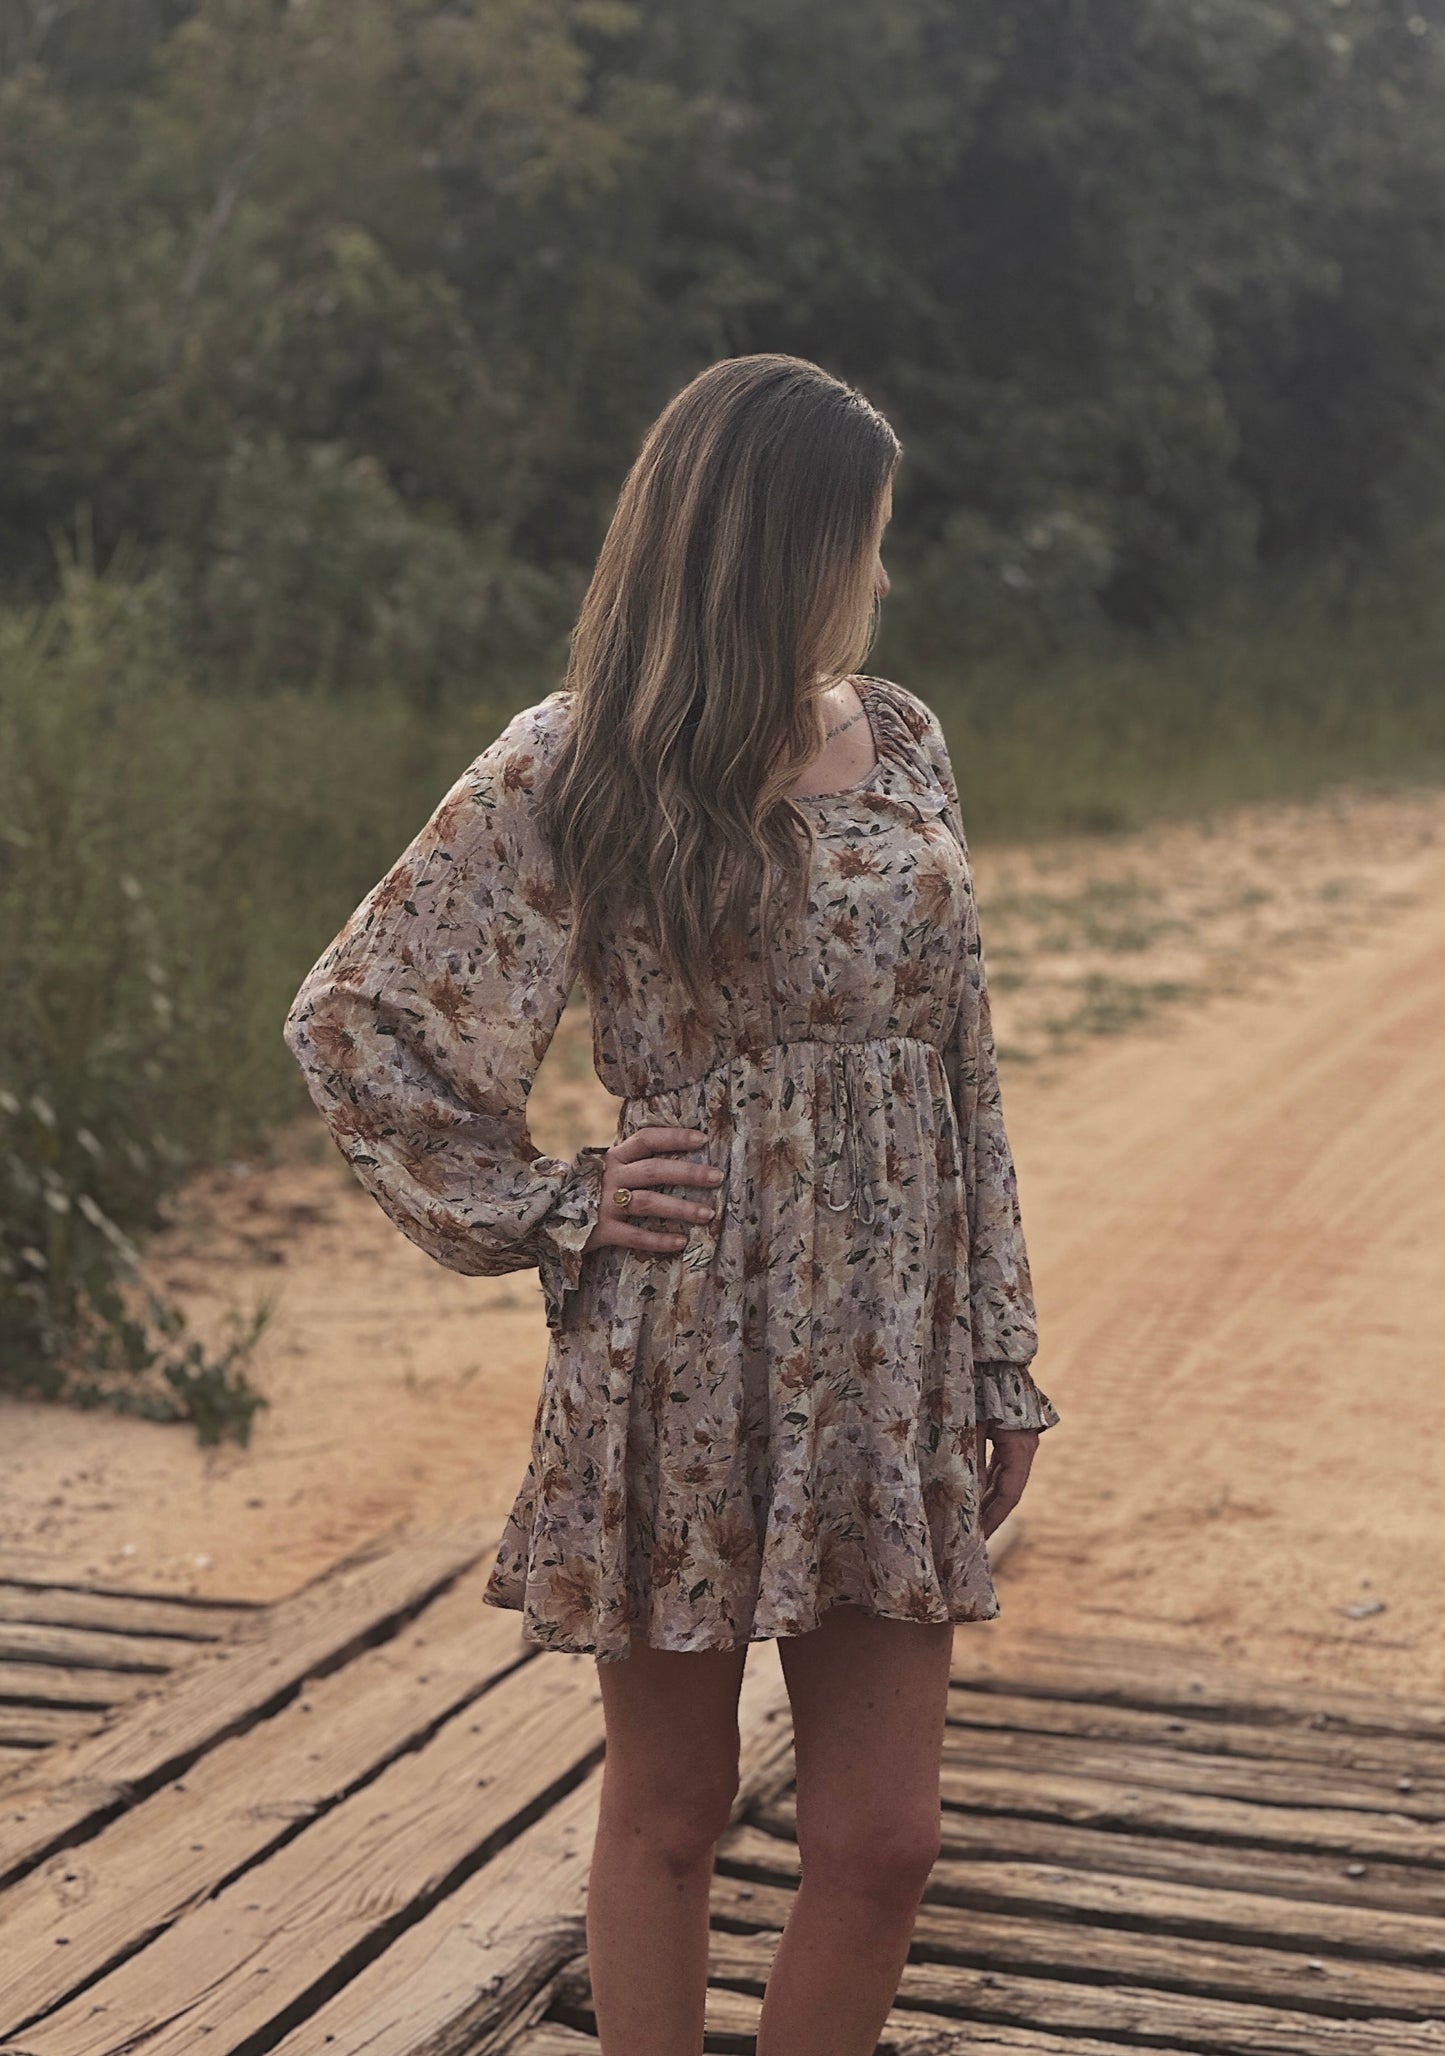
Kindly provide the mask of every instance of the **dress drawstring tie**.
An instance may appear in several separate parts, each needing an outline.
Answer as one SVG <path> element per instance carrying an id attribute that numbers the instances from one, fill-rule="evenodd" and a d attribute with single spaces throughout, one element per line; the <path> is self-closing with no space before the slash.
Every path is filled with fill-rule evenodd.
<path id="1" fill-rule="evenodd" d="M 841 1212 L 852 1205 L 861 1223 L 871 1223 L 875 1217 L 874 1195 L 862 1175 L 858 1128 L 859 1104 L 864 1096 L 849 1074 L 853 1053 L 848 1044 L 838 1044 L 834 1061 L 830 1065 L 832 1130 L 835 1146 L 824 1204 L 832 1211 Z M 840 1201 L 831 1196 L 836 1183 L 838 1167 L 846 1158 L 850 1188 Z"/>

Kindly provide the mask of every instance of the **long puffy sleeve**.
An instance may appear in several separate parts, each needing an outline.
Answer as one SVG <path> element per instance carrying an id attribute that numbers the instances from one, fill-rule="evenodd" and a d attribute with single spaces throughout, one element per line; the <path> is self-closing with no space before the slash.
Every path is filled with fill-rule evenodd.
<path id="1" fill-rule="evenodd" d="M 568 1295 L 578 1286 L 583 1247 L 599 1214 L 605 1146 L 587 1144 L 571 1160 L 542 1155 L 527 1132 L 526 1101 L 575 979 L 570 911 L 558 890 L 534 805 L 548 753 L 555 697 L 518 714 L 461 776 L 413 841 L 364 899 L 306 976 L 287 1015 L 283 1031 L 312 1099 L 357 1177 L 393 1222 L 426 1253 L 452 1270 L 477 1277 L 537 1267 L 550 1329 L 562 1326 Z"/>
<path id="2" fill-rule="evenodd" d="M 1038 1349 L 1037 1322 L 1014 1163 L 1004 1122 L 984 958 L 974 893 L 969 889 L 964 931 L 965 971 L 962 1000 L 945 1050 L 945 1065 L 952 1087 L 964 1148 L 964 1170 L 970 1242 L 970 1310 L 978 1421 L 1008 1428 L 1045 1429 L 1059 1422 L 1057 1411 L 1028 1369 Z M 933 769 L 948 798 L 950 818 L 967 866 L 968 853 L 957 789 L 941 725 L 930 708 L 925 739 Z"/>

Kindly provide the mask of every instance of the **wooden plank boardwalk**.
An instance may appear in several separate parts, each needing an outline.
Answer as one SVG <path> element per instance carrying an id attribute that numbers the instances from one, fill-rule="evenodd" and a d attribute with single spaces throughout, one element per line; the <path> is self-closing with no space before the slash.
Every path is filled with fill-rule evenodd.
<path id="1" fill-rule="evenodd" d="M 73 1740 L 99 1727 L 114 1709 L 210 1645 L 223 1640 L 262 1609 L 249 1602 L 211 1601 L 22 1575 L 11 1566 L 12 1575 L 0 1576 L 0 1775 L 31 1762 L 35 1751 Z"/>
<path id="2" fill-rule="evenodd" d="M 496 1537 L 467 1524 L 400 1542 L 385 1538 L 114 1705 L 95 1731 L 54 1741 L 0 1777 L 0 2056 L 492 2056 L 598 2056 L 585 1961 L 585 1895 L 604 1731 L 593 1660 L 528 1650 L 517 1617 L 480 1603 Z M 1117 2056 L 1147 2050 L 1173 2056 L 1445 2056 L 1445 1706 L 1357 1692 L 1305 1693 L 1148 1643 L 1002 1634 L 986 1626 L 958 1631 L 944 1766 L 945 1838 L 881 2048 L 922 2056 Z M 742 1705 L 743 1791 L 715 1864 L 708 2049 L 751 2050 L 767 1970 L 799 1878 L 789 1720 L 775 1643 L 750 1651 Z"/>

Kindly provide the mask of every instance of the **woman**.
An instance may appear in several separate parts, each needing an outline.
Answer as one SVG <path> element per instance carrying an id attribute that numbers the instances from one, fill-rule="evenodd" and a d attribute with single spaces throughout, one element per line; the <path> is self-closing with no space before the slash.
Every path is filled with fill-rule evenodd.
<path id="1" fill-rule="evenodd" d="M 361 1181 L 408 1236 L 449 1268 L 477 1276 L 537 1266 L 551 1335 L 532 1452 L 485 1591 L 541 1647 L 596 1655 L 608 1745 L 587 1918 L 592 1988 L 607 2056 L 689 2056 L 701 2048 L 712 1856 L 736 1791 L 739 1691 L 749 1640 L 778 1637 L 796 1730 L 797 1818 L 804 1873 L 763 2006 L 759 2056 L 864 2056 L 890 2008 L 940 1834 L 939 1771 L 953 1624 L 998 1614 L 984 1541 L 1020 1497 L 1040 1433 L 1059 1418 L 1030 1375 L 1035 1323 L 955 783 L 937 717 L 904 686 L 858 675 L 888 583 L 879 554 L 900 446 L 863 396 L 809 362 L 771 353 L 716 363 L 676 396 L 656 421 L 622 490 L 574 633 L 566 685 L 509 721 L 317 962 L 292 1005 L 285 1032 L 319 1108 Z M 591 1003 L 596 1071 L 621 1101 L 615 1140 L 561 1160 L 538 1153 L 525 1124 L 529 1088 L 578 974 Z"/>

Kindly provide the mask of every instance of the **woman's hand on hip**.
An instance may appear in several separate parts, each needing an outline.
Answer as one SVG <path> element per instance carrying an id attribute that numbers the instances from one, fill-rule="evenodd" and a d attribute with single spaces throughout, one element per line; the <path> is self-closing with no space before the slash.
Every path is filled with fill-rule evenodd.
<path id="1" fill-rule="evenodd" d="M 722 1181 L 722 1171 L 710 1163 L 685 1161 L 677 1153 L 696 1149 L 707 1141 L 706 1133 L 688 1128 L 643 1126 L 606 1150 L 599 1217 L 583 1250 L 613 1244 L 672 1255 L 687 1245 L 684 1224 L 714 1219 L 719 1207 L 714 1188 Z M 706 1189 L 694 1199 L 656 1190 L 660 1185 L 695 1185 Z M 624 1207 L 617 1204 L 618 1193 L 631 1195 Z"/>

